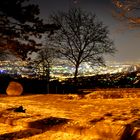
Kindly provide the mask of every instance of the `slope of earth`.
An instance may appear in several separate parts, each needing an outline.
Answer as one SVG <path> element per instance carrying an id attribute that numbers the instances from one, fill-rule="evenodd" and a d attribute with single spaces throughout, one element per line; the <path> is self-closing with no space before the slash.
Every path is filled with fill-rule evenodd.
<path id="1" fill-rule="evenodd" d="M 16 139 L 29 140 L 65 140 L 117 140 L 122 139 L 122 137 L 126 138 L 127 136 L 131 135 L 137 131 L 137 138 L 139 134 L 140 124 L 140 98 L 131 98 L 107 99 L 103 99 L 99 98 L 97 99 L 89 98 L 92 96 L 87 95 L 82 98 L 77 95 L 67 95 L 53 94 L 49 94 L 43 95 L 40 94 L 36 95 L 25 95 L 16 97 L 4 96 L 0 96 L 0 140 L 14 140 Z M 26 108 L 25 112 L 15 112 L 15 109 L 22 105 L 25 110 Z M 129 129 L 132 129 L 128 132 L 124 132 L 127 125 Z M 124 92 L 131 93 L 129 89 Z M 138 92 L 133 89 L 133 93 Z M 105 91 L 107 95 L 109 91 Z M 130 134 L 129 132 L 132 131 Z"/>

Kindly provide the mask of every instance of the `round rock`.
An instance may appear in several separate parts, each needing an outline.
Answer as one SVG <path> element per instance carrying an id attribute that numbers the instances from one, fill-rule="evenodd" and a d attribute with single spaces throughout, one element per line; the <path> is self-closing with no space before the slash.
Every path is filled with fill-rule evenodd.
<path id="1" fill-rule="evenodd" d="M 12 96 L 17 96 L 21 95 L 23 91 L 23 87 L 20 83 L 12 81 L 11 81 L 8 86 L 6 90 L 7 95 Z"/>

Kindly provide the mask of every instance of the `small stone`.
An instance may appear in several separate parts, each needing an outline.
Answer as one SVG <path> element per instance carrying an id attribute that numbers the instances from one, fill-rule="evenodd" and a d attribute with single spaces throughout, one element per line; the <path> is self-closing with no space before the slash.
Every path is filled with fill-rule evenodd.
<path id="1" fill-rule="evenodd" d="M 24 106 L 20 106 L 17 108 L 15 108 L 14 112 L 20 112 L 25 113 L 25 110 L 27 110 L 22 107 Z"/>

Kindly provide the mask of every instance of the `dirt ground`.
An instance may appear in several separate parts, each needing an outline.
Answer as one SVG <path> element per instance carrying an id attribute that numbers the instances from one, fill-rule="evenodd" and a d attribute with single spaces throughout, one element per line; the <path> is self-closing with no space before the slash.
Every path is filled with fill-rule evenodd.
<path id="1" fill-rule="evenodd" d="M 130 90 L 131 89 L 120 90 L 105 90 L 95 91 L 84 96 L 79 96 L 75 94 L 64 95 L 58 94 L 39 94 L 33 95 L 11 96 L 0 96 L 0 140 L 18 140 L 16 139 L 25 140 L 122 140 L 124 135 L 128 135 L 126 137 L 133 134 L 137 131 L 137 139 L 139 138 L 140 120 L 140 98 L 135 96 L 123 98 L 118 98 L 114 99 L 110 98 L 95 98 L 95 94 L 99 93 L 101 94 L 103 93 L 107 94 L 112 93 L 123 92 L 123 94 L 140 94 L 140 89 L 136 89 Z M 24 106 L 25 112 L 17 112 L 14 110 L 20 106 Z M 131 125 L 132 131 L 131 133 L 125 132 L 127 124 Z"/>

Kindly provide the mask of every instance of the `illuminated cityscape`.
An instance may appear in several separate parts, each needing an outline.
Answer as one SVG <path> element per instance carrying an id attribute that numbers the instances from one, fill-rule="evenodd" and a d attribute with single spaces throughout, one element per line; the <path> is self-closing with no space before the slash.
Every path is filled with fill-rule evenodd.
<path id="1" fill-rule="evenodd" d="M 29 64 L 25 61 L 0 61 L 0 74 L 6 74 L 17 77 L 22 76 L 20 77 L 25 77 L 30 78 L 28 77 L 36 76 L 36 72 L 34 68 L 28 65 Z"/>
<path id="2" fill-rule="evenodd" d="M 38 67 L 34 64 L 31 64 L 25 61 L 0 61 L 0 74 L 8 74 L 12 76 L 15 76 L 24 78 L 38 78 L 40 74 L 41 76 L 43 73 L 42 67 Z M 129 72 L 140 71 L 140 65 L 121 64 L 118 63 L 114 64 L 109 64 L 105 67 L 106 66 L 96 66 L 92 67 L 85 63 L 86 64 L 81 65 L 79 69 L 79 76 L 90 76 L 98 74 L 112 74 L 124 72 Z M 62 65 L 57 65 L 52 67 L 51 70 L 51 77 L 60 78 L 65 78 L 72 77 L 74 72 L 74 67 L 70 66 L 66 65 L 68 64 L 64 64 Z"/>

